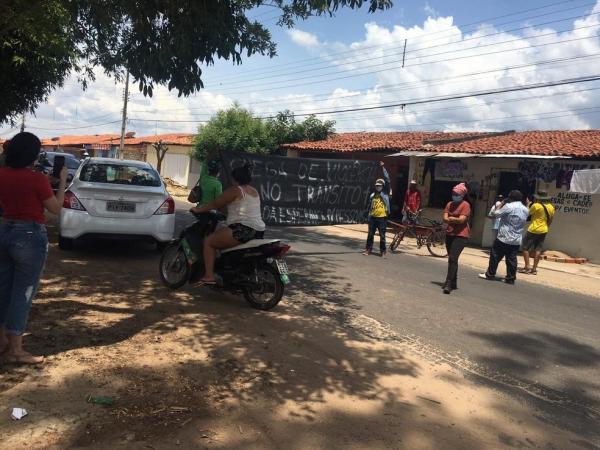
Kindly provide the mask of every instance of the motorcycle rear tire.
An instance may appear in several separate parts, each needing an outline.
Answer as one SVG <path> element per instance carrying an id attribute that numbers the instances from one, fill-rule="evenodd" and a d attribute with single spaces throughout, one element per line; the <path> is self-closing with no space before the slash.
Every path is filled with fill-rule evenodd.
<path id="1" fill-rule="evenodd" d="M 167 245 L 162 253 L 159 268 L 160 277 L 164 285 L 172 289 L 177 289 L 183 286 L 189 279 L 191 271 L 186 259 L 184 251 L 179 242 L 175 242 Z M 174 256 L 183 258 L 183 268 L 180 274 L 180 278 L 175 280 L 169 280 L 165 275 L 165 270 L 167 269 L 167 265 L 172 262 Z"/>
<path id="2" fill-rule="evenodd" d="M 251 288 L 247 286 L 243 288 L 243 294 L 245 299 L 253 308 L 266 311 L 275 307 L 279 302 L 283 296 L 284 292 L 284 285 L 277 269 L 272 265 L 265 262 L 258 264 L 257 269 L 258 273 L 263 275 L 268 274 L 274 280 L 275 288 L 273 294 L 267 302 L 259 301 L 255 298 L 254 292 Z"/>

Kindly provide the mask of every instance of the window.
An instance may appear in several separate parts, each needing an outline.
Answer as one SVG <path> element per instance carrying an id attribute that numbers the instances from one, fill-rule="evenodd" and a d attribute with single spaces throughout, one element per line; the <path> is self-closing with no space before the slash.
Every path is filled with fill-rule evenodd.
<path id="1" fill-rule="evenodd" d="M 432 181 L 430 193 L 430 199 L 429 206 L 435 208 L 444 208 L 451 199 L 453 187 L 459 182 L 455 181 L 448 181 L 436 180 Z"/>
<path id="2" fill-rule="evenodd" d="M 81 171 L 80 179 L 86 182 L 116 184 L 130 185 L 137 186 L 143 186 L 158 187 L 163 185 L 157 172 L 153 169 L 134 166 L 130 166 L 118 164 L 108 164 L 96 163 L 94 164 L 86 164 Z"/>

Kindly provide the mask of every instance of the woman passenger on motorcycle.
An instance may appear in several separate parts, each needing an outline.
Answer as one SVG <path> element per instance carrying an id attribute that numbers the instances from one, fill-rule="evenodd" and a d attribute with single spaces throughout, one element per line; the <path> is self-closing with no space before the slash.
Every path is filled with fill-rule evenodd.
<path id="1" fill-rule="evenodd" d="M 199 213 L 209 212 L 211 210 L 227 207 L 227 226 L 216 231 L 205 239 L 204 246 L 204 255 L 205 273 L 199 282 L 206 285 L 215 285 L 214 268 L 217 250 L 222 250 L 234 247 L 254 239 L 262 239 L 265 228 L 265 224 L 262 219 L 260 198 L 259 194 L 250 184 L 252 180 L 250 166 L 246 164 L 233 170 L 231 174 L 235 184 L 214 200 L 203 206 L 192 208 L 192 212 Z"/>

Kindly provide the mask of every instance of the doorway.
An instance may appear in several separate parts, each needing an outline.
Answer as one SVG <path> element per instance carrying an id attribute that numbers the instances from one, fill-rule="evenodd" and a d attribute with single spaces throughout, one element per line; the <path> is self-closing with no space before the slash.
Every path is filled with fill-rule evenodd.
<path id="1" fill-rule="evenodd" d="M 408 186 L 409 166 L 398 166 L 396 172 L 396 180 L 394 184 L 393 197 L 393 210 L 392 212 L 395 217 L 400 217 L 404 202 L 405 196 Z"/>
<path id="2" fill-rule="evenodd" d="M 530 180 L 522 175 L 518 172 L 500 172 L 500 176 L 497 195 L 502 194 L 506 199 L 510 191 L 516 189 L 520 190 L 523 194 L 524 198 L 531 198 L 535 192 L 536 186 L 536 180 Z"/>

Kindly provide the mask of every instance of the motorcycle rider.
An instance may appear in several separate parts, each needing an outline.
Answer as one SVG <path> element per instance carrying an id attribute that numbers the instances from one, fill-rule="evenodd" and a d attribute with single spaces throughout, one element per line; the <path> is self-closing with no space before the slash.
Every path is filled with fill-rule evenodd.
<path id="1" fill-rule="evenodd" d="M 197 214 L 227 207 L 227 226 L 216 231 L 205 239 L 203 252 L 205 269 L 204 275 L 199 282 L 206 285 L 215 285 L 214 268 L 217 250 L 222 250 L 234 247 L 254 239 L 262 239 L 266 225 L 262 219 L 260 197 L 258 191 L 249 185 L 252 180 L 250 163 L 232 170 L 231 175 L 234 181 L 234 185 L 224 191 L 220 196 L 201 207 L 195 207 L 190 210 Z"/>

